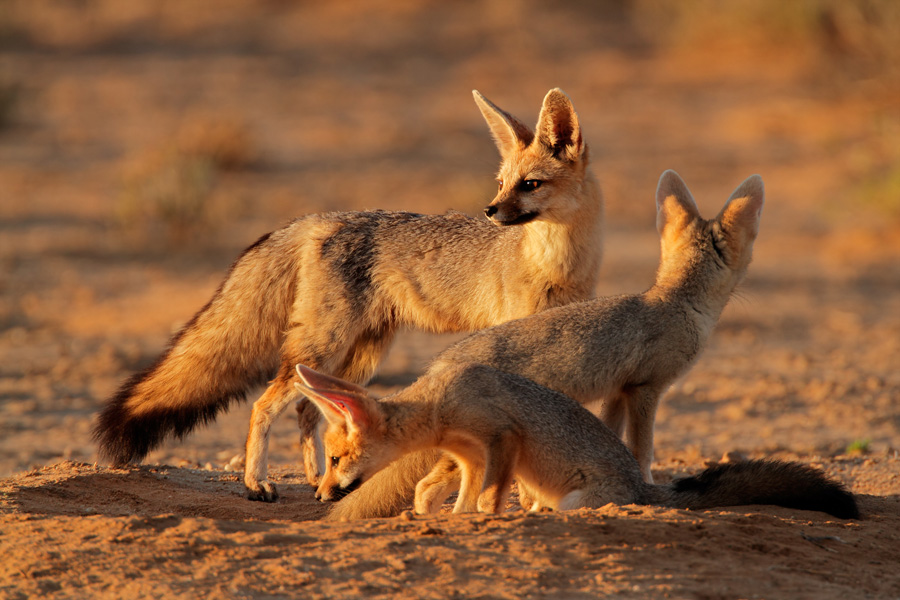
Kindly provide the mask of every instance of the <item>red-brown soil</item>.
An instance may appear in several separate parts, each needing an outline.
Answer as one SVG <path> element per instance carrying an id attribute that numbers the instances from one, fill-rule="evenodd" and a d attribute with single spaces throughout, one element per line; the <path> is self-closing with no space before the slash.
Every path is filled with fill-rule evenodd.
<path id="1" fill-rule="evenodd" d="M 0 598 L 282 598 L 382 597 L 401 598 L 900 598 L 900 183 L 900 109 L 897 78 L 846 36 L 831 44 L 802 36 L 763 35 L 765 21 L 745 30 L 697 26 L 683 39 L 646 15 L 652 3 L 617 4 L 512 2 L 483 3 L 373 2 L 294 3 L 266 1 L 120 3 L 112 1 L 71 3 L 9 2 L 0 17 L 0 101 L 0 170 L 0 556 Z M 438 212 L 451 208 L 477 214 L 493 195 L 497 154 L 469 93 L 473 87 L 527 122 L 534 122 L 543 94 L 558 85 L 575 103 L 607 198 L 609 232 L 599 294 L 641 291 L 651 283 L 658 253 L 653 194 L 660 172 L 673 167 L 687 180 L 707 217 L 716 213 L 735 185 L 754 172 L 765 177 L 767 198 L 754 264 L 695 368 L 665 398 L 658 414 L 655 475 L 662 481 L 699 470 L 728 452 L 797 460 L 823 468 L 858 495 L 863 519 L 844 522 L 820 513 L 756 506 L 695 512 L 635 506 L 557 513 L 413 517 L 338 524 L 320 521 L 325 511 L 301 477 L 294 412 L 278 421 L 270 459 L 282 498 L 273 505 L 243 499 L 238 466 L 249 415 L 249 402 L 182 442 L 171 442 L 131 469 L 98 466 L 90 431 L 95 412 L 128 375 L 153 361 L 171 334 L 205 303 L 239 250 L 296 215 L 325 210 L 377 208 Z M 435 353 L 456 338 L 412 332 L 401 336 L 373 385 L 382 392 L 411 381 Z M 182 175 L 175 213 L 162 213 L 153 191 L 172 169 Z"/>

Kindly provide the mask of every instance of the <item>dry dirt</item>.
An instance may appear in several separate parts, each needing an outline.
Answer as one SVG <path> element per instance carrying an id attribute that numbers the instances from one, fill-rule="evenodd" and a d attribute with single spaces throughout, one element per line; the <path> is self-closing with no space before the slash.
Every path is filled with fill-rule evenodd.
<path id="1" fill-rule="evenodd" d="M 854 46 L 733 29 L 694 26 L 689 37 L 647 16 L 654 3 L 484 3 L 260 2 L 121 2 L 109 0 L 73 3 L 6 2 L 0 15 L 0 521 L 0 598 L 279 598 L 283 597 L 500 598 L 900 598 L 900 182 L 900 97 L 895 77 Z M 477 212 L 492 197 L 497 154 L 469 92 L 474 88 L 530 123 L 545 92 L 561 86 L 576 104 L 607 197 L 609 232 L 599 294 L 641 291 L 652 281 L 658 249 L 652 201 L 656 180 L 666 167 L 680 171 L 709 217 L 746 175 L 761 173 L 768 197 L 753 266 L 696 367 L 666 397 L 658 415 L 655 474 L 661 482 L 697 470 L 728 452 L 793 459 L 821 467 L 857 493 L 864 518 L 846 523 L 819 513 L 753 506 L 696 512 L 632 506 L 559 513 L 406 517 L 342 525 L 318 521 L 326 511 L 300 476 L 294 415 L 283 416 L 275 431 L 270 458 L 282 498 L 272 505 L 244 500 L 238 466 L 250 406 L 237 407 L 213 425 L 153 453 L 144 465 L 120 470 L 97 464 L 90 433 L 93 415 L 124 378 L 153 360 L 169 338 L 210 297 L 231 260 L 260 235 L 307 211 L 369 208 Z M 456 338 L 411 332 L 399 339 L 374 385 L 384 392 L 411 381 L 433 355 Z"/>

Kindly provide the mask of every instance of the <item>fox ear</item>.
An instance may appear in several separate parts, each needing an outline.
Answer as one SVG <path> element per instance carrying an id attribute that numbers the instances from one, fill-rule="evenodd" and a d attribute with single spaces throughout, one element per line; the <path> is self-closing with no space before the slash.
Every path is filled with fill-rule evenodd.
<path id="1" fill-rule="evenodd" d="M 675 231 L 680 231 L 694 220 L 700 218 L 700 214 L 692 195 L 685 183 L 675 171 L 667 170 L 660 177 L 656 194 L 657 216 L 657 229 L 663 237 L 666 230 Z"/>
<path id="2" fill-rule="evenodd" d="M 543 145 L 551 150 L 556 157 L 564 160 L 575 161 L 581 156 L 584 150 L 584 144 L 577 115 L 571 102 L 562 90 L 556 88 L 549 91 L 544 99 L 536 130 L 537 139 Z"/>
<path id="3" fill-rule="evenodd" d="M 368 393 L 367 388 L 336 377 L 325 374 L 310 368 L 304 365 L 299 364 L 295 366 L 296 372 L 307 387 L 319 389 L 342 390 L 367 395 Z"/>
<path id="4" fill-rule="evenodd" d="M 532 142 L 534 135 L 527 126 L 510 114 L 500 109 L 476 90 L 472 92 L 476 103 L 483 115 L 491 131 L 493 137 L 502 157 L 505 158 L 517 150 L 526 147 Z"/>
<path id="5" fill-rule="evenodd" d="M 745 180 L 731 195 L 716 219 L 731 242 L 737 245 L 735 251 L 742 253 L 748 244 L 752 244 L 758 234 L 765 193 L 763 179 L 758 175 L 752 175 Z"/>
<path id="6" fill-rule="evenodd" d="M 317 407 L 331 424 L 340 426 L 346 424 L 349 429 L 367 429 L 372 423 L 372 416 L 367 405 L 370 399 L 366 396 L 347 391 L 314 389 L 304 384 L 295 383 L 295 387 L 305 394 Z"/>

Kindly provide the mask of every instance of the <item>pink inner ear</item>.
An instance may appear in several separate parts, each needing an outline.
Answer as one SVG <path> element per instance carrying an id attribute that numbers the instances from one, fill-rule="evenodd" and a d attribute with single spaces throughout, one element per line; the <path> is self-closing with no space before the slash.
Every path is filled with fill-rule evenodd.
<path id="1" fill-rule="evenodd" d="M 370 422 L 369 414 L 360 400 L 350 395 L 334 390 L 314 390 L 320 395 L 326 398 L 336 407 L 356 426 L 367 426 Z"/>
<path id="2" fill-rule="evenodd" d="M 345 413 L 349 415 L 351 414 L 351 410 L 349 406 L 343 401 L 339 399 L 333 399 L 332 402 Z"/>

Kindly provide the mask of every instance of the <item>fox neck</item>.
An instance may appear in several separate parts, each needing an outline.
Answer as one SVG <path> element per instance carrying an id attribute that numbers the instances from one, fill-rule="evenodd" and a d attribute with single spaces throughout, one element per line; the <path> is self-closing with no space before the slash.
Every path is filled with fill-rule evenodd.
<path id="1" fill-rule="evenodd" d="M 645 293 L 645 298 L 655 301 L 682 306 L 687 314 L 692 317 L 699 329 L 702 337 L 706 338 L 711 332 L 728 302 L 742 274 L 730 271 L 726 273 L 718 272 L 715 265 L 706 264 L 707 261 L 702 258 L 695 261 L 661 261 L 656 281 L 653 287 Z"/>
<path id="2" fill-rule="evenodd" d="M 590 169 L 586 167 L 578 200 L 579 207 L 576 217 L 558 222 L 540 218 L 522 227 L 522 257 L 532 269 L 535 277 L 548 282 L 551 286 L 566 291 L 574 284 L 583 287 L 587 281 L 588 290 L 570 290 L 593 296 L 602 256 L 602 238 L 604 222 L 603 200 L 599 184 Z"/>
<path id="3" fill-rule="evenodd" d="M 381 400 L 380 405 L 384 421 L 384 445 L 392 449 L 391 461 L 409 452 L 435 446 L 440 433 L 435 429 L 434 406 L 429 402 L 423 402 L 411 396 L 410 391 L 415 392 L 416 383 L 391 397 Z"/>

